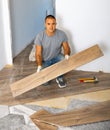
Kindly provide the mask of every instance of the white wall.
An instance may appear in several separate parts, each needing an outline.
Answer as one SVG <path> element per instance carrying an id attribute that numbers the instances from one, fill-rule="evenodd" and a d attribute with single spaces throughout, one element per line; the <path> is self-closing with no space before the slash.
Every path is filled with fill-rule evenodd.
<path id="1" fill-rule="evenodd" d="M 10 64 L 12 64 L 13 57 L 14 57 L 18 54 L 33 40 L 36 35 L 40 30 L 44 29 L 44 19 L 47 14 L 53 14 L 55 13 L 54 6 L 55 0 L 14 0 L 0 0 L 0 60 L 1 58 L 0 65 L 0 71 L 5 65 Z M 10 20 L 11 18 L 11 22 L 10 24 Z M 10 26 L 11 24 L 11 28 Z"/>
<path id="2" fill-rule="evenodd" d="M 104 56 L 98 59 L 79 68 L 80 70 L 91 71 L 99 71 L 110 72 L 110 28 L 110 0 L 68 0 L 70 1 L 64 0 L 56 0 L 56 14 L 58 22 L 58 27 L 65 30 L 69 38 L 69 41 L 71 45 L 73 54 L 74 53 L 76 53 L 93 45 L 98 43 L 104 53 Z"/>
<path id="3" fill-rule="evenodd" d="M 11 0 L 10 3 L 11 22 L 12 32 L 12 43 L 13 57 L 14 57 L 19 53 L 33 40 L 36 35 L 40 30 L 44 29 L 44 19 L 47 13 L 50 14 L 50 13 L 53 14 L 53 9 L 52 4 L 53 0 Z"/>
<path id="4" fill-rule="evenodd" d="M 6 0 L 0 0 L 0 60 L 1 58 L 0 63 L 0 70 L 7 64 L 12 64 L 12 60 L 11 45 L 11 39 L 10 24 L 9 14 L 8 5 L 8 1 Z"/>

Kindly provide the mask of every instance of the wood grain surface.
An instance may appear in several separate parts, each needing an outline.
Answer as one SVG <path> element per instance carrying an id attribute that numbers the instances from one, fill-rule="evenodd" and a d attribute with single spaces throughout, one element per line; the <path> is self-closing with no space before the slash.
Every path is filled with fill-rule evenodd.
<path id="1" fill-rule="evenodd" d="M 46 123 L 40 122 L 35 119 L 32 119 L 32 120 L 35 124 L 40 130 L 57 130 L 58 129 L 57 126 L 54 126 Z"/>
<path id="2" fill-rule="evenodd" d="M 48 102 L 46 102 L 46 100 L 53 99 L 57 98 L 57 99 L 61 97 L 76 96 L 74 95 L 80 96 L 80 94 L 85 94 L 105 90 L 110 90 L 110 73 L 97 72 L 93 72 L 83 71 L 73 70 L 66 74 L 65 75 L 64 77 L 66 81 L 67 85 L 68 86 L 62 89 L 59 88 L 55 80 L 56 79 L 52 80 L 50 84 L 46 86 L 42 85 L 39 87 L 37 87 L 27 92 L 16 97 L 13 97 L 10 88 L 10 81 L 8 80 L 12 80 L 13 77 L 13 81 L 14 81 L 23 75 L 24 74 L 20 72 L 20 74 L 18 73 L 14 73 L 14 75 L 10 75 L 13 74 L 14 69 L 11 74 L 7 74 L 11 76 L 7 77 L 6 78 L 7 72 L 7 70 L 0 73 L 0 104 L 3 105 L 14 105 L 28 103 L 40 101 L 45 101 L 45 105 L 47 104 L 48 107 Z M 97 83 L 80 83 L 78 79 L 82 77 L 92 77 L 95 76 L 98 78 L 99 82 Z M 100 99 L 101 96 L 103 95 L 98 95 Z M 19 69 L 17 68 L 15 69 L 17 70 Z M 20 70 L 23 68 L 19 68 Z M 27 72 L 30 73 L 30 71 Z M 27 70 L 26 67 L 25 69 Z M 64 101 L 63 103 L 65 103 Z"/>
<path id="3" fill-rule="evenodd" d="M 39 130 L 57 130 L 57 126 L 55 125 L 51 125 L 50 123 L 46 123 L 38 121 L 36 117 L 38 117 L 43 115 L 47 115 L 47 116 L 52 114 L 47 111 L 41 110 L 38 111 L 38 112 L 30 116 L 31 120 L 41 129 Z"/>
<path id="4" fill-rule="evenodd" d="M 38 111 L 38 116 L 37 113 L 33 114 L 31 117 L 31 118 L 35 117 L 33 118 L 37 120 L 40 122 L 44 123 L 48 123 L 49 124 L 50 122 L 50 125 L 53 124 L 57 126 L 57 125 L 64 126 L 69 126 L 85 124 L 97 122 L 103 121 L 110 120 L 110 101 L 105 101 L 107 102 L 98 103 L 94 105 L 92 105 L 85 107 L 74 110 L 64 112 L 56 114 L 47 113 L 45 110 L 40 111 L 40 116 Z"/>
<path id="5" fill-rule="evenodd" d="M 101 71 L 97 72 L 89 71 L 73 70 L 65 74 L 64 76 L 65 82 L 66 80 L 67 87 L 66 87 L 62 89 L 59 88 L 54 78 L 48 86 L 41 85 L 16 97 L 13 97 L 12 94 L 10 87 L 11 84 L 28 76 L 36 72 L 37 66 L 36 67 L 36 62 L 30 62 L 28 58 L 29 58 L 29 55 L 32 49 L 33 43 L 32 43 L 24 49 L 21 53 L 14 58 L 13 66 L 9 67 L 4 67 L 0 72 L 0 104 L 3 105 L 13 105 L 22 104 L 26 103 L 29 104 L 33 102 L 36 102 L 42 101 L 45 102 L 45 106 L 48 106 L 49 104 L 50 103 L 46 101 L 51 99 L 53 99 L 51 100 L 62 98 L 67 98 L 71 96 L 80 96 L 80 98 L 82 94 L 91 94 L 93 97 L 92 93 L 94 92 L 98 94 L 98 98 L 101 99 L 105 95 L 107 95 L 110 90 L 110 73 L 105 73 Z M 80 83 L 78 79 L 83 77 L 87 78 L 88 77 L 92 77 L 95 76 L 98 78 L 99 82 L 97 83 Z M 100 92 L 101 91 L 107 91 L 107 93 L 105 92 L 104 93 L 106 94 L 99 94 Z M 64 100 L 62 105 L 66 106 L 65 103 L 65 101 Z M 60 105 L 62 101 L 60 100 L 56 100 L 59 102 Z M 85 99 L 81 98 L 84 100 L 86 100 L 87 96 Z M 92 98 L 92 96 L 90 100 L 94 99 Z M 106 99 L 109 100 L 109 98 Z M 34 106 L 36 103 L 35 104 L 33 103 Z"/>
<path id="6" fill-rule="evenodd" d="M 33 75 L 28 76 L 25 78 L 15 82 L 16 83 L 12 83 L 10 87 L 11 87 L 11 89 L 13 97 L 15 97 L 24 93 L 46 82 L 55 78 L 60 75 L 64 74 L 72 70 L 77 68 L 78 67 L 90 62 L 102 56 L 103 56 L 103 54 L 98 45 L 95 45 L 91 47 L 76 54 L 72 56 L 69 56 L 71 57 L 67 60 L 64 60 L 53 65 L 42 70 L 41 72 L 32 74 Z"/>

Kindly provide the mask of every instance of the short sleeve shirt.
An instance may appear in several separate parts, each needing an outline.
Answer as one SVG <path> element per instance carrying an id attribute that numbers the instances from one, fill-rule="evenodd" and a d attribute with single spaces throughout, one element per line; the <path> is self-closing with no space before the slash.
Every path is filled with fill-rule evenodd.
<path id="1" fill-rule="evenodd" d="M 43 62 L 44 61 L 50 60 L 55 57 L 59 54 L 61 53 L 62 44 L 63 42 L 67 42 L 68 40 L 68 39 L 65 33 L 62 31 L 58 29 L 56 29 L 55 34 L 52 36 L 48 36 L 45 31 L 40 32 L 36 37 L 34 42 L 36 46 L 37 45 L 43 46 L 42 47 L 43 50 L 42 51 Z"/>

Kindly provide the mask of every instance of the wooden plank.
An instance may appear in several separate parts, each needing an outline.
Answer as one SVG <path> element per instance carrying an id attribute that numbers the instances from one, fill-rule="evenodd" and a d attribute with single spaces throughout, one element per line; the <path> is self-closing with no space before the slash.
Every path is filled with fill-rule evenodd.
<path id="1" fill-rule="evenodd" d="M 102 56 L 103 56 L 103 54 L 98 45 L 95 45 L 91 47 L 76 54 L 72 56 L 70 56 L 70 58 L 68 60 L 64 60 L 53 65 L 49 67 L 42 70 L 41 72 L 32 74 L 33 75 L 27 76 L 27 77 L 16 82 L 12 84 L 11 85 L 11 92 L 12 90 L 13 97 L 15 97 L 24 93 L 44 83 L 55 78 L 60 75 L 64 74 L 74 69 L 75 69 L 80 66 L 90 62 Z"/>
<path id="2" fill-rule="evenodd" d="M 46 123 L 40 122 L 35 119 L 32 119 L 32 120 L 35 124 L 38 128 L 39 127 L 40 130 L 57 130 L 57 126 L 50 125 Z"/>
<path id="3" fill-rule="evenodd" d="M 57 130 L 57 126 L 46 123 L 38 121 L 38 120 L 35 118 L 40 116 L 43 115 L 51 115 L 48 111 L 40 110 L 36 113 L 31 115 L 30 117 L 33 122 L 41 129 L 39 130 Z"/>
<path id="4" fill-rule="evenodd" d="M 40 122 L 53 124 L 57 126 L 69 126 L 80 125 L 85 124 L 98 122 L 103 121 L 110 120 L 110 101 L 106 101 L 106 102 L 99 103 L 94 105 L 92 105 L 85 107 L 74 110 L 69 111 L 55 114 L 50 114 L 45 111 L 46 110 L 42 111 L 42 115 L 41 112 L 39 117 L 36 112 L 35 114 L 33 114 L 34 118 L 35 119 Z"/>
<path id="5" fill-rule="evenodd" d="M 52 115 L 52 114 L 45 110 L 41 110 L 43 109 L 39 110 L 40 111 L 33 113 L 35 114 L 30 115 L 31 120 L 32 119 L 36 119 L 40 116 L 47 115 L 47 116 Z"/>

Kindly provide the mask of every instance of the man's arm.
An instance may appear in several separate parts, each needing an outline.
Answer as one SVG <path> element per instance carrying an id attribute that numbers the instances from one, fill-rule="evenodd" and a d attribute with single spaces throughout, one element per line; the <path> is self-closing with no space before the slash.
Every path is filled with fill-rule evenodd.
<path id="1" fill-rule="evenodd" d="M 66 55 L 70 55 L 71 52 L 70 49 L 68 42 L 63 42 L 62 44 L 64 52 L 65 57 Z"/>
<path id="2" fill-rule="evenodd" d="M 36 60 L 38 68 L 37 67 L 37 72 L 39 72 L 41 70 L 42 66 L 42 46 L 38 45 L 36 45 Z"/>

